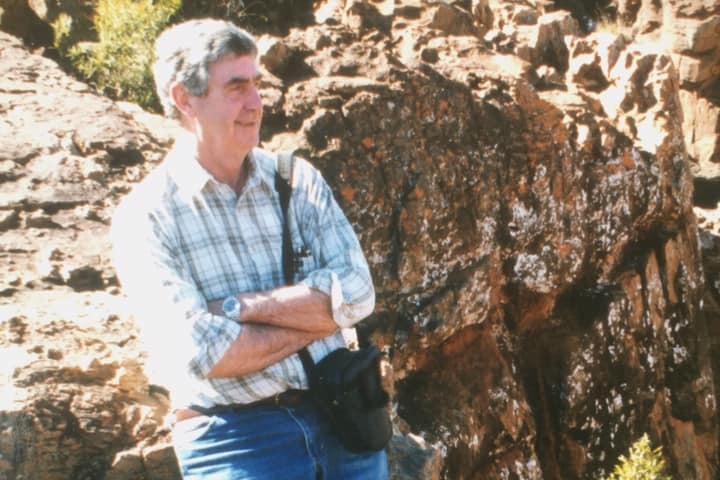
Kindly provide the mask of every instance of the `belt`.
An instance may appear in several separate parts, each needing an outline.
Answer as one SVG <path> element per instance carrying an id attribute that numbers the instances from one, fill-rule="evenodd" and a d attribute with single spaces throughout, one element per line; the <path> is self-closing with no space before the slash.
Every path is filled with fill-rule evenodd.
<path id="1" fill-rule="evenodd" d="M 175 421 L 178 422 L 197 416 L 202 415 L 208 416 L 226 413 L 234 413 L 262 407 L 290 407 L 297 406 L 310 397 L 308 390 L 303 390 L 291 389 L 257 401 L 245 404 L 232 404 L 216 405 L 212 407 L 203 407 L 195 405 L 191 405 L 186 408 L 180 408 L 175 411 Z"/>

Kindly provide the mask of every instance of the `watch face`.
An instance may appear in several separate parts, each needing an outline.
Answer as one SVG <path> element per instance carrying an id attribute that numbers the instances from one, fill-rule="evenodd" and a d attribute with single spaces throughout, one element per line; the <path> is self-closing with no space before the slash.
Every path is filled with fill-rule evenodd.
<path id="1" fill-rule="evenodd" d="M 239 302 L 234 296 L 232 296 L 225 299 L 222 305 L 223 312 L 230 318 L 235 318 L 239 315 L 240 311 L 240 307 Z"/>

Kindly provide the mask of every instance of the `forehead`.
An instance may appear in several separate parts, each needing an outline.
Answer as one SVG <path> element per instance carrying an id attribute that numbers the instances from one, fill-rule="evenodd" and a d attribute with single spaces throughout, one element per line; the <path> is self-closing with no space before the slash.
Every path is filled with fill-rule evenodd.
<path id="1" fill-rule="evenodd" d="M 245 79 L 253 79 L 260 74 L 257 58 L 251 55 L 231 55 L 224 56 L 210 65 L 209 70 L 209 83 L 222 84 L 232 80 Z"/>

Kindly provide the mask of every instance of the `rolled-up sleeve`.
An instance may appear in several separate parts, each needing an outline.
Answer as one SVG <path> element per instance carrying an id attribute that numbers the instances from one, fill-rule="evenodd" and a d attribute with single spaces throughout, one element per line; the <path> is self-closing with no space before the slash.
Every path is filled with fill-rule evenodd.
<path id="1" fill-rule="evenodd" d="M 114 214 L 111 235 L 115 268 L 123 290 L 127 295 L 143 341 L 151 354 L 154 367 L 162 369 L 163 376 L 181 378 L 188 373 L 200 379 L 206 378 L 213 365 L 218 361 L 240 333 L 242 325 L 223 316 L 214 315 L 208 312 L 206 300 L 195 284 L 172 235 L 167 227 L 171 224 L 161 210 L 149 211 L 143 206 L 142 195 L 138 194 L 123 201 Z"/>
<path id="2" fill-rule="evenodd" d="M 295 203 L 302 205 L 301 220 L 309 228 L 305 229 L 305 241 L 309 245 L 312 254 L 320 267 L 310 272 L 300 281 L 310 287 L 326 293 L 331 299 L 333 318 L 340 328 L 348 328 L 365 318 L 373 312 L 375 304 L 375 292 L 368 264 L 354 230 L 334 198 L 330 188 L 317 170 L 300 161 L 300 171 L 306 174 L 299 179 L 308 183 L 308 189 L 294 189 L 301 195 L 308 195 Z"/>

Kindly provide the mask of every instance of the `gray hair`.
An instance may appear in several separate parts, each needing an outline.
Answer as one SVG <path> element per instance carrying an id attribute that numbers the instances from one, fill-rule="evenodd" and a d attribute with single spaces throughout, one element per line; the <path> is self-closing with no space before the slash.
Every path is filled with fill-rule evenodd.
<path id="1" fill-rule="evenodd" d="M 170 27 L 161 33 L 156 41 L 155 48 L 156 60 L 153 70 L 157 93 L 166 115 L 171 118 L 180 118 L 180 113 L 177 109 L 170 95 L 170 87 L 175 82 L 180 82 L 193 96 L 203 96 L 207 94 L 209 69 L 212 64 L 227 55 L 246 55 L 257 56 L 258 50 L 254 38 L 244 30 L 227 21 L 212 19 L 198 19 L 184 22 Z"/>

